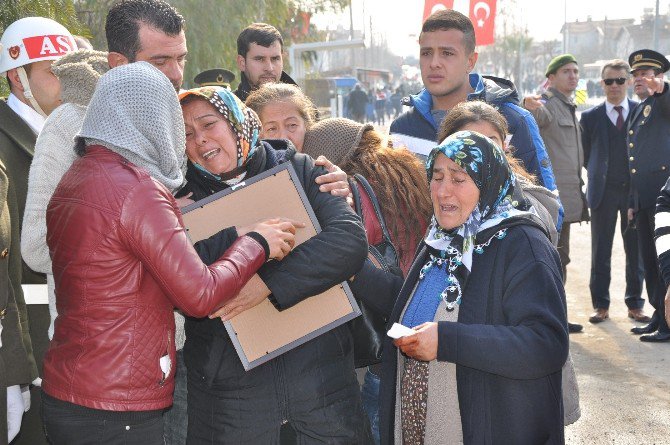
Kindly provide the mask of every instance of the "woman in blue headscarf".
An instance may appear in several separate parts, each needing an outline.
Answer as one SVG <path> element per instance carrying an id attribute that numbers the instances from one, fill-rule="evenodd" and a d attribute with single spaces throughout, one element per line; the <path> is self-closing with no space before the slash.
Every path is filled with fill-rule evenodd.
<path id="1" fill-rule="evenodd" d="M 370 440 L 369 428 L 366 422 L 354 369 L 353 342 L 348 325 L 339 326 L 249 371 L 245 371 L 223 323 L 215 318 L 188 318 L 185 323 L 186 337 L 184 354 L 188 375 L 188 424 L 187 443 L 192 444 L 266 444 L 287 443 L 284 438 L 293 437 L 297 443 L 365 444 Z M 345 200 L 321 191 L 316 179 L 326 177 L 326 170 L 317 166 L 311 157 L 297 152 L 290 140 L 260 140 L 261 123 L 255 113 L 225 88 L 203 87 L 182 92 L 180 96 L 186 133 L 186 153 L 189 159 L 186 176 L 188 183 L 182 193 L 192 193 L 192 199 L 199 200 L 251 178 L 280 164 L 290 162 L 322 228 L 318 234 L 296 247 L 281 262 L 271 261 L 261 267 L 238 296 L 215 314 L 226 320 L 268 299 L 278 310 L 285 310 L 346 280 L 360 268 L 367 255 L 367 245 L 364 228 Z M 231 228 L 229 242 L 246 233 L 247 228 Z"/>
<path id="2" fill-rule="evenodd" d="M 462 131 L 452 135 L 432 151 L 427 160 L 427 171 L 434 213 L 430 227 L 398 296 L 390 319 L 415 329 L 416 333 L 396 340 L 386 339 L 384 351 L 380 405 L 382 443 L 427 444 L 563 443 L 563 410 L 561 396 L 561 368 L 568 354 L 568 339 L 564 292 L 558 255 L 517 183 L 502 150 L 488 138 L 476 132 Z"/>

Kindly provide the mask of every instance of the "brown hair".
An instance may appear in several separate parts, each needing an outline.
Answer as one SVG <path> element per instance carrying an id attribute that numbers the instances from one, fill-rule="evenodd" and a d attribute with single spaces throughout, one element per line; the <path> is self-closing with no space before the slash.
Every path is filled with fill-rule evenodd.
<path id="1" fill-rule="evenodd" d="M 265 83 L 251 93 L 246 100 L 245 104 L 260 116 L 264 107 L 271 103 L 284 102 L 290 103 L 294 105 L 305 122 L 305 126 L 308 130 L 312 124 L 317 120 L 317 109 L 313 103 L 297 86 L 283 83 Z"/>
<path id="2" fill-rule="evenodd" d="M 379 202 L 383 215 L 393 239 L 398 241 L 400 233 L 404 235 L 402 239 L 410 240 L 414 243 L 419 243 L 423 236 L 421 229 L 427 226 L 433 211 L 423 165 L 412 153 L 403 147 L 395 148 L 383 145 L 383 136 L 375 130 L 367 130 L 363 135 L 357 148 L 346 163 L 340 166 L 349 176 L 360 174 L 368 180 L 373 188 Z M 403 252 L 403 243 L 394 243 L 400 258 L 411 257 L 415 252 Z"/>
<path id="3" fill-rule="evenodd" d="M 273 26 L 266 23 L 253 23 L 247 27 L 238 35 L 237 42 L 237 54 L 245 58 L 252 43 L 268 48 L 276 41 L 278 41 L 283 51 L 283 39 L 280 32 Z"/>
<path id="4" fill-rule="evenodd" d="M 626 73 L 626 78 L 628 78 L 630 70 L 630 65 L 625 61 L 621 59 L 613 59 L 604 65 L 601 71 L 601 78 L 604 78 L 604 74 L 606 69 L 619 70 L 624 70 Z"/>
<path id="5" fill-rule="evenodd" d="M 474 52 L 476 45 L 475 31 L 472 22 L 468 17 L 457 11 L 450 9 L 439 10 L 430 15 L 424 22 L 422 26 L 421 33 L 455 29 L 463 33 L 463 43 L 468 55 Z"/>
<path id="6" fill-rule="evenodd" d="M 479 122 L 487 122 L 493 126 L 503 142 L 505 141 L 508 134 L 508 125 L 505 117 L 492 106 L 482 101 L 466 101 L 460 103 L 450 110 L 440 126 L 438 133 L 438 141 L 442 141 L 450 135 L 462 129 L 470 123 Z M 536 183 L 536 179 L 533 175 L 526 171 L 521 161 L 512 155 L 514 149 L 510 145 L 509 152 L 505 150 L 507 160 L 514 174 L 518 177 L 522 177 L 532 183 Z"/>

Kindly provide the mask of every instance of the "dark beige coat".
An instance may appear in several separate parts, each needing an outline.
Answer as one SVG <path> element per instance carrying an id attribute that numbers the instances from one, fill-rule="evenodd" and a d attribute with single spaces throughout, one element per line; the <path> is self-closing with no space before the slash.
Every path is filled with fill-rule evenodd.
<path id="1" fill-rule="evenodd" d="M 561 201 L 564 208 L 564 223 L 570 223 L 588 220 L 588 214 L 585 196 L 582 190 L 582 167 L 584 159 L 583 149 L 581 143 L 581 132 L 579 122 L 576 115 L 576 105 L 568 98 L 554 88 L 550 88 L 543 96 L 546 101 L 545 105 L 536 110 L 530 110 L 537 122 L 551 162 Z"/>

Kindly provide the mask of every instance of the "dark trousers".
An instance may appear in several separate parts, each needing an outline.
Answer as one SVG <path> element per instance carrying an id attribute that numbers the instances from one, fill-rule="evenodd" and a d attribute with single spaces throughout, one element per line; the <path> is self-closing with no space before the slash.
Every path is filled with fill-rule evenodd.
<path id="1" fill-rule="evenodd" d="M 559 255 L 562 270 L 563 278 L 563 283 L 565 284 L 567 280 L 567 265 L 570 261 L 569 255 L 570 249 L 569 242 L 570 244 L 570 223 L 566 223 L 564 222 L 562 226 L 561 231 L 559 237 L 557 248 Z"/>
<path id="2" fill-rule="evenodd" d="M 620 184 L 607 184 L 602 200 L 598 207 L 591 210 L 591 243 L 592 253 L 590 287 L 593 309 L 609 309 L 610 303 L 611 262 L 612 248 L 616 228 L 617 214 L 619 218 L 625 256 L 625 271 L 626 277 L 625 300 L 626 306 L 630 309 L 642 309 L 645 300 L 641 298 L 642 284 L 644 271 L 642 267 L 638 245 L 638 236 L 636 230 L 627 229 L 628 189 Z"/>
<path id="3" fill-rule="evenodd" d="M 173 405 L 164 412 L 164 433 L 166 445 L 185 445 L 188 426 L 187 399 L 187 369 L 184 361 L 183 350 L 178 350 L 176 354 L 176 360 L 175 387 L 173 401 Z"/>
<path id="4" fill-rule="evenodd" d="M 76 406 L 72 408 L 64 407 L 62 402 L 42 396 L 42 416 L 45 435 L 49 444 L 54 445 L 164 445 L 163 430 L 163 418 L 161 414 L 138 420 L 111 420 L 81 412 Z"/>
<path id="5" fill-rule="evenodd" d="M 43 359 L 49 344 L 48 334 L 47 333 L 50 322 L 50 316 L 47 304 L 31 304 L 27 306 L 31 340 L 33 348 L 33 352 L 37 365 L 39 374 L 42 375 L 42 365 Z M 41 388 L 37 387 L 33 387 L 30 391 L 31 395 L 31 407 L 28 412 L 24 414 L 20 432 L 16 439 L 12 443 L 12 445 L 44 445 L 47 443 L 44 437 L 42 421 L 40 413 L 41 397 Z"/>
<path id="6" fill-rule="evenodd" d="M 7 407 L 7 385 L 6 378 L 5 363 L 2 357 L 0 355 L 0 419 L 3 419 L 0 423 L 0 445 L 6 445 L 8 436 Z"/>
<path id="7" fill-rule="evenodd" d="M 658 331 L 662 333 L 670 333 L 670 330 L 664 316 L 665 312 L 664 298 L 666 290 L 661 278 L 658 266 L 657 255 L 654 239 L 654 223 L 655 207 L 645 209 L 641 209 L 636 213 L 638 232 L 638 239 L 645 271 L 645 282 L 647 287 L 650 304 L 654 307 L 659 324 Z"/>

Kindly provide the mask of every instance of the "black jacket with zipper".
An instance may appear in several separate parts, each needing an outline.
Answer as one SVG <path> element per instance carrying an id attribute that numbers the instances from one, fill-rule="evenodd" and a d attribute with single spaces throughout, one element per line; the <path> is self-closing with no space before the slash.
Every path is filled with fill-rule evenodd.
<path id="1" fill-rule="evenodd" d="M 360 444 L 369 442 L 369 431 L 362 407 L 354 369 L 351 333 L 347 325 L 340 326 L 258 367 L 245 371 L 223 324 L 218 320 L 188 318 L 186 322 L 186 341 L 184 352 L 189 375 L 189 443 L 274 443 L 278 441 L 280 425 L 287 422 L 304 437 L 327 443 Z M 287 141 L 265 141 L 261 150 L 252 157 L 247 168 L 249 178 L 284 162 L 291 162 L 322 227 L 322 232 L 299 246 L 283 261 L 266 263 L 259 271 L 259 275 L 272 292 L 274 302 L 282 311 L 351 277 L 361 266 L 367 254 L 367 242 L 362 224 L 343 199 L 319 191 L 315 178 L 326 171 L 315 166 L 311 157 L 298 153 Z M 197 172 L 190 166 L 189 183 L 183 193 L 194 192 L 194 198 L 200 199 L 215 192 L 206 182 L 196 180 Z M 200 251 L 200 256 L 207 262 L 207 252 Z M 211 260 L 217 256 L 213 248 Z"/>

